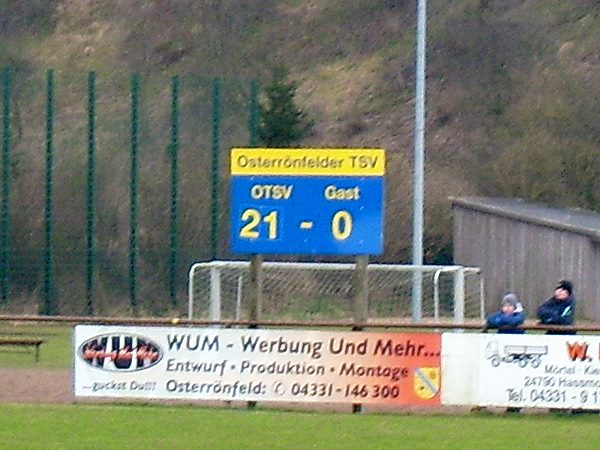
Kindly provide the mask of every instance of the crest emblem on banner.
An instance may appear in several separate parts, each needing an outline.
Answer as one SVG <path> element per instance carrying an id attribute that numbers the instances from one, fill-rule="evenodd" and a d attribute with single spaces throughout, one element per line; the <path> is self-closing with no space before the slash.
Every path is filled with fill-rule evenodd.
<path id="1" fill-rule="evenodd" d="M 424 367 L 414 369 L 414 380 L 413 385 L 416 395 L 420 398 L 425 400 L 433 398 L 439 391 L 440 387 L 440 367 Z"/>

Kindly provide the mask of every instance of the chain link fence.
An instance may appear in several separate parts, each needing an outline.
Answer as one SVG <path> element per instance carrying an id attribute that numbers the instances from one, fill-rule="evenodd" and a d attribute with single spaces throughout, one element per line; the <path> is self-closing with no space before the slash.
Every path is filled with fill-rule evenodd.
<path id="1" fill-rule="evenodd" d="M 457 266 L 420 266 L 385 264 L 371 264 L 367 266 L 368 289 L 368 317 L 371 322 L 411 318 L 413 274 L 419 271 L 422 275 L 422 306 L 421 317 L 425 320 L 442 320 L 449 319 L 460 322 L 470 319 L 484 319 L 484 305 L 482 275 L 480 269 Z M 354 300 L 356 294 L 355 277 L 356 264 L 344 263 L 310 263 L 264 262 L 262 266 L 262 320 L 352 320 Z M 227 320 L 248 320 L 251 300 L 250 262 L 238 261 L 216 261 L 194 264 L 190 270 L 189 281 L 188 317 L 198 319 Z"/>
<path id="2" fill-rule="evenodd" d="M 179 75 L 63 71 L 29 72 L 8 67 L 0 68 L 0 274 L 0 312 L 15 314 L 142 316 L 178 314 L 185 310 L 187 273 L 195 261 L 230 257 L 225 226 L 228 209 L 228 149 L 256 141 L 256 128 L 250 118 L 257 116 L 258 86 L 256 80 L 207 78 L 191 74 Z"/>
<path id="3" fill-rule="evenodd" d="M 26 73 L 7 67 L 0 70 L 1 123 L 0 176 L 0 313 L 21 314 L 119 316 L 181 316 L 185 314 L 187 273 L 194 262 L 235 258 L 230 248 L 228 228 L 230 183 L 229 148 L 256 144 L 259 84 L 254 80 L 132 74 L 56 71 Z M 351 318 L 355 293 L 353 264 L 318 264 L 314 266 L 281 266 L 265 263 L 263 318 Z M 218 274 L 222 281 L 211 288 L 210 272 L 194 266 L 193 315 L 210 317 L 211 289 L 214 307 L 220 298 L 219 314 L 224 318 L 248 317 L 248 268 L 231 263 Z M 369 267 L 369 314 L 371 318 L 405 317 L 411 314 L 411 271 L 373 265 Z M 423 317 L 441 317 L 455 314 L 453 269 L 433 265 L 423 272 Z M 465 268 L 465 317 L 479 315 L 480 274 Z M 406 239 L 399 219 L 397 196 L 391 195 L 386 203 L 388 242 Z M 400 167 L 391 168 L 386 188 L 391 193 L 405 191 L 404 178 L 393 175 Z M 400 261 L 404 256 L 387 248 L 377 261 Z"/>

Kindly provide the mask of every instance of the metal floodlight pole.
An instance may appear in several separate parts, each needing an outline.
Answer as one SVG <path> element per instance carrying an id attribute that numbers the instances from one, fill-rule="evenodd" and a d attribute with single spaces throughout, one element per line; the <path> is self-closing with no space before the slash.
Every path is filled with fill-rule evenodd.
<path id="1" fill-rule="evenodd" d="M 423 215 L 424 193 L 424 133 L 425 111 L 425 59 L 426 37 L 426 0 L 417 0 L 417 23 L 416 46 L 416 75 L 415 108 L 414 153 L 414 177 L 413 210 L 412 259 L 412 265 L 423 266 Z M 412 320 L 416 322 L 422 319 L 422 272 L 416 270 L 413 274 L 412 295 Z"/>

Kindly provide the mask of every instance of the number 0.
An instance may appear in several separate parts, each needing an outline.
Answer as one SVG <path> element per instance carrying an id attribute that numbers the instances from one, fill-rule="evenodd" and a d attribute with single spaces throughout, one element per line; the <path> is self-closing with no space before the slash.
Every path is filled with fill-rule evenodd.
<path id="1" fill-rule="evenodd" d="M 335 239 L 341 241 L 347 239 L 350 235 L 352 231 L 352 217 L 349 212 L 343 210 L 335 213 L 332 219 L 331 228 L 332 234 Z"/>

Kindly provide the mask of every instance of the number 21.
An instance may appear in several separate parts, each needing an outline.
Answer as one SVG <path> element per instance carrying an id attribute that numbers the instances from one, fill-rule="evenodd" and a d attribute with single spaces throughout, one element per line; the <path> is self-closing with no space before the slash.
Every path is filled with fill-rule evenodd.
<path id="1" fill-rule="evenodd" d="M 243 222 L 247 222 L 242 228 L 239 235 L 243 238 L 254 239 L 258 238 L 260 234 L 259 227 L 261 221 L 268 225 L 268 239 L 272 240 L 277 238 L 277 211 L 272 211 L 263 218 L 259 211 L 255 209 L 247 209 L 242 212 L 241 219 Z"/>

